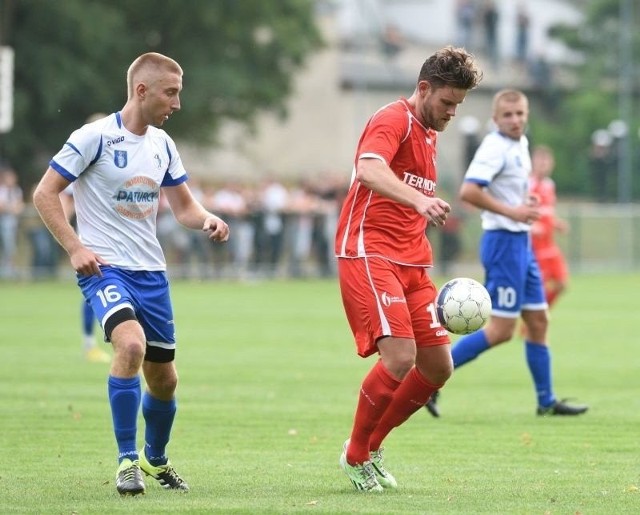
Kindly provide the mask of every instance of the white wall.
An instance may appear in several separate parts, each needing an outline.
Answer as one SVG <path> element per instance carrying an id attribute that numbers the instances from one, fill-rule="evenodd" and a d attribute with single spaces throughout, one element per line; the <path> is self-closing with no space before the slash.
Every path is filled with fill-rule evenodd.
<path id="1" fill-rule="evenodd" d="M 258 134 L 248 137 L 246 131 L 234 124 L 227 124 L 222 132 L 223 147 L 215 149 L 196 149 L 181 142 L 183 158 L 188 171 L 206 180 L 220 180 L 233 176 L 248 179 L 263 176 L 267 171 L 288 179 L 335 169 L 350 175 L 355 147 L 366 120 L 377 108 L 401 96 L 408 96 L 413 92 L 411 83 L 393 90 L 373 90 L 366 88 L 343 90 L 340 86 L 342 70 L 356 64 L 367 64 L 372 70 L 402 73 L 415 77 L 423 61 L 436 48 L 445 44 L 453 25 L 453 0 L 389 0 L 387 8 L 381 9 L 382 2 L 374 0 L 343 0 L 345 5 L 357 3 L 371 7 L 373 13 L 406 20 L 406 30 L 428 32 L 423 43 L 412 44 L 390 63 L 367 50 L 346 55 L 337 45 L 344 36 L 345 22 L 354 23 L 358 16 L 346 17 L 343 10 L 323 15 L 319 20 L 328 43 L 328 47 L 311 58 L 306 69 L 295 80 L 295 92 L 288 103 L 289 117 L 285 122 L 270 115 L 260 116 L 258 123 Z M 450 126 L 440 137 L 439 149 L 440 175 L 454 179 L 461 173 L 463 140 L 459 128 L 460 117 L 473 114 L 484 125 L 488 120 L 491 97 L 496 89 L 507 86 L 522 86 L 523 76 L 517 70 L 507 67 L 496 74 L 487 67 L 481 88 L 470 93 Z M 562 1 L 536 0 L 528 3 L 536 6 L 535 15 L 539 29 L 554 20 L 577 17 Z M 504 10 L 503 19 L 515 8 L 516 0 L 504 0 L 499 3 Z M 505 39 L 510 32 L 503 20 Z"/>

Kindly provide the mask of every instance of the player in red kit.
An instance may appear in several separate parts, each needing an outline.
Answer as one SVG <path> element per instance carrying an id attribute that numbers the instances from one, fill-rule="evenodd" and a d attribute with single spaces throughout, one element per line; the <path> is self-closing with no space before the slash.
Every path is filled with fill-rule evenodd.
<path id="1" fill-rule="evenodd" d="M 431 246 L 426 236 L 427 224 L 443 225 L 450 210 L 449 204 L 436 196 L 436 148 L 437 132 L 443 131 L 470 90 L 480 82 L 481 76 L 472 56 L 461 48 L 446 47 L 431 55 L 422 65 L 413 94 L 382 107 L 369 120 L 358 143 L 351 186 L 343 203 L 338 223 L 335 243 L 340 288 L 346 315 L 355 339 L 357 352 L 362 358 L 378 353 L 380 357 L 362 382 L 350 438 L 344 444 L 339 463 L 357 490 L 375 492 L 398 486 L 396 480 L 383 466 L 381 444 L 390 431 L 404 422 L 428 400 L 432 393 L 443 386 L 453 370 L 448 333 L 438 322 L 435 311 L 436 288 L 426 271 L 433 263 Z"/>
<path id="2" fill-rule="evenodd" d="M 546 300 L 550 307 L 554 304 L 558 297 L 566 288 L 568 280 L 568 269 L 564 256 L 555 239 L 556 231 L 566 233 L 569 229 L 568 222 L 556 216 L 556 194 L 555 183 L 551 177 L 555 165 L 555 161 L 552 150 L 545 146 L 537 146 L 532 152 L 532 171 L 530 179 L 530 193 L 540 207 L 541 216 L 532 226 L 531 230 L 533 250 L 539 265 L 544 284 Z"/>

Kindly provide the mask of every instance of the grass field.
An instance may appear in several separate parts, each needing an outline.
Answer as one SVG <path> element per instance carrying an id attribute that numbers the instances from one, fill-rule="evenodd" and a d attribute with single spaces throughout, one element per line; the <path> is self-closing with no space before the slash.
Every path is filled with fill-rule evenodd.
<path id="1" fill-rule="evenodd" d="M 107 365 L 85 364 L 80 353 L 79 292 L 73 283 L 0 284 L 0 429 L 0 513 L 246 513 L 615 514 L 640 512 L 640 455 L 638 436 L 640 429 L 636 318 L 638 274 L 573 277 L 572 289 L 553 312 L 551 333 L 557 394 L 591 404 L 590 413 L 577 419 L 535 417 L 535 400 L 519 340 L 503 346 L 456 372 L 441 395 L 442 419 L 432 419 L 423 409 L 386 441 L 386 463 L 401 484 L 398 490 L 376 495 L 359 494 L 351 486 L 337 464 L 342 441 L 348 436 L 360 380 L 374 361 L 356 357 L 334 281 L 270 282 L 251 284 L 174 282 L 173 293 L 178 333 L 179 409 L 169 453 L 175 466 L 191 485 L 190 494 L 167 492 L 148 481 L 147 496 L 120 499 L 115 490 L 116 451 L 106 396 Z"/>

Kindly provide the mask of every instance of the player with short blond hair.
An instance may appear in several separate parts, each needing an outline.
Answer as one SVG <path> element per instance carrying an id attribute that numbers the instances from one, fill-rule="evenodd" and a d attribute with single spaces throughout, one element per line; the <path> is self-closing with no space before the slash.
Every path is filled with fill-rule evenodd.
<path id="1" fill-rule="evenodd" d="M 492 118 L 497 128 L 485 136 L 466 172 L 459 194 L 460 199 L 480 209 L 483 232 L 480 244 L 480 256 L 485 272 L 485 285 L 492 298 L 492 316 L 485 327 L 458 340 L 451 351 L 455 369 L 473 360 L 486 351 L 512 339 L 518 318 L 522 318 L 526 329 L 525 352 L 527 364 L 533 380 L 536 395 L 538 415 L 579 415 L 587 411 L 587 406 L 570 404 L 556 397 L 552 384 L 551 352 L 547 343 L 548 316 L 541 275 L 531 247 L 530 226 L 541 217 L 540 207 L 529 195 L 529 177 L 531 170 L 528 139 L 525 134 L 529 113 L 529 103 L 525 94 L 518 90 L 507 89 L 497 92 L 494 98 Z M 433 398 L 427 406 L 432 415 L 440 414 Z"/>
<path id="2" fill-rule="evenodd" d="M 204 209 L 187 186 L 187 174 L 174 142 L 161 127 L 181 106 L 182 69 L 172 58 L 155 53 L 146 53 L 137 58 L 128 70 L 128 100 L 120 111 L 87 124 L 72 133 L 63 147 L 52 159 L 34 194 L 34 203 L 46 225 L 67 252 L 81 291 L 93 310 L 114 352 L 108 380 L 108 393 L 118 451 L 119 465 L 116 474 L 116 489 L 122 495 L 136 495 L 146 492 L 142 472 L 156 479 L 164 488 L 187 491 L 187 484 L 177 473 L 165 454 L 177 408 L 175 397 L 178 378 L 174 360 L 176 349 L 175 327 L 164 255 L 156 235 L 156 219 L 161 188 L 177 220 L 187 228 L 203 230 L 213 241 L 224 242 L 229 238 L 229 228 L 222 219 Z M 77 234 L 65 215 L 59 194 L 72 183 L 77 221 Z M 145 447 L 139 451 L 136 446 L 137 420 L 140 407 L 145 421 Z M 147 390 L 141 391 L 140 371 L 144 376 Z"/>

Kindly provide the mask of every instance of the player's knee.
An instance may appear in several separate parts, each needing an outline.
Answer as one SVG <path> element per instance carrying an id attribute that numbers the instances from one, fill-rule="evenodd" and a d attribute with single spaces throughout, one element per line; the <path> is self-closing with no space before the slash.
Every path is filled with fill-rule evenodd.
<path id="1" fill-rule="evenodd" d="M 125 308 L 113 314 L 105 323 L 105 334 L 107 338 L 112 344 L 118 360 L 122 363 L 127 363 L 133 369 L 139 368 L 144 358 L 145 352 L 146 341 L 143 329 L 138 322 L 132 309 Z"/>
<path id="2" fill-rule="evenodd" d="M 515 322 L 513 324 L 509 323 L 501 324 L 489 324 L 485 329 L 485 335 L 490 346 L 495 346 L 509 341 L 514 337 L 516 325 Z"/>
<path id="3" fill-rule="evenodd" d="M 398 338 L 387 337 L 382 339 L 378 342 L 381 357 L 384 365 L 391 374 L 398 379 L 403 379 L 415 364 L 416 360 L 416 349 L 414 340 Z"/>
<path id="4" fill-rule="evenodd" d="M 383 362 L 388 371 L 397 379 L 403 379 L 415 364 L 415 353 L 411 354 L 407 353 L 403 353 L 390 356 L 386 356 L 383 358 Z"/>
<path id="5" fill-rule="evenodd" d="M 178 376 L 174 373 L 169 374 L 158 374 L 150 376 L 145 375 L 145 379 L 150 392 L 153 397 L 163 400 L 168 400 L 173 398 L 178 384 Z"/>
<path id="6" fill-rule="evenodd" d="M 548 327 L 548 319 L 546 310 L 534 313 L 536 314 L 532 316 L 528 316 L 525 320 L 529 339 L 533 341 L 545 341 Z"/>
<path id="7" fill-rule="evenodd" d="M 438 385 L 444 384 L 449 379 L 453 373 L 453 360 L 449 360 L 446 362 L 431 363 L 426 369 L 420 368 L 419 371 L 430 383 Z"/>
<path id="8" fill-rule="evenodd" d="M 151 383 L 147 383 L 148 388 L 152 395 L 152 396 L 162 400 L 168 400 L 174 397 L 175 392 L 177 388 L 177 379 L 171 379 L 168 378 L 164 379 L 157 379 Z"/>

